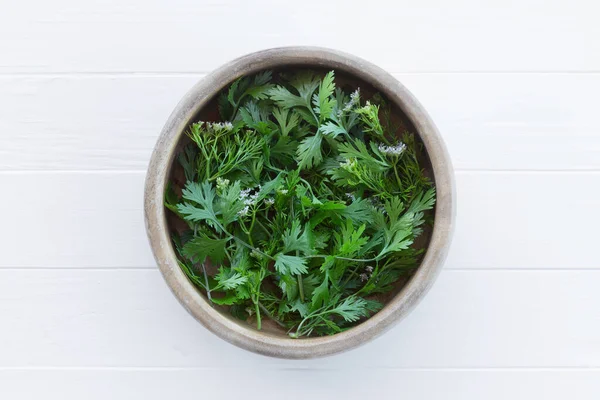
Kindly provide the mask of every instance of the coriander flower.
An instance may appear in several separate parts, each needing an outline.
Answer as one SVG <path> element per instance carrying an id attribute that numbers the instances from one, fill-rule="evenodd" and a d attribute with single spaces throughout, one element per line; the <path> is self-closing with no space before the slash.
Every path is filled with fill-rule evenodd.
<path id="1" fill-rule="evenodd" d="M 273 205 L 275 201 L 273 198 L 268 198 L 266 199 L 265 200 L 265 204 L 269 205 Z"/>
<path id="2" fill-rule="evenodd" d="M 249 212 L 249 207 L 247 204 L 243 209 L 238 212 L 237 215 L 241 217 L 247 216 Z"/>
<path id="3" fill-rule="evenodd" d="M 369 277 L 366 273 L 362 273 L 361 275 L 360 273 L 360 280 L 363 282 L 367 281 L 369 278 Z"/>
<path id="4" fill-rule="evenodd" d="M 367 273 L 372 273 L 373 271 L 373 267 L 371 266 L 367 266 L 365 269 Z"/>
<path id="5" fill-rule="evenodd" d="M 345 159 L 345 161 L 340 163 L 340 167 L 341 167 L 344 169 L 349 170 L 356 166 L 356 160 L 355 158 L 351 158 L 349 159 Z"/>
<path id="6" fill-rule="evenodd" d="M 406 147 L 406 145 L 402 142 L 398 142 L 396 145 L 392 146 L 387 146 L 383 144 L 379 144 L 378 149 L 381 153 L 388 155 L 400 156 L 405 151 Z"/>
<path id="7" fill-rule="evenodd" d="M 245 189 L 240 192 L 240 197 L 239 195 L 240 200 L 243 200 L 247 198 L 252 190 L 253 189 Z"/>
<path id="8" fill-rule="evenodd" d="M 231 182 L 227 179 L 224 179 L 220 177 L 218 177 L 216 183 L 217 181 L 217 189 L 220 191 L 225 190 L 223 189 L 227 188 L 230 183 Z"/>
<path id="9" fill-rule="evenodd" d="M 286 195 L 288 192 L 288 190 L 286 189 L 278 189 L 277 192 L 278 193 L 282 195 Z"/>
<path id="10" fill-rule="evenodd" d="M 346 103 L 343 109 L 344 112 L 348 112 L 352 110 L 358 103 L 360 99 L 360 88 L 357 88 L 357 90 L 350 94 L 350 100 Z"/>

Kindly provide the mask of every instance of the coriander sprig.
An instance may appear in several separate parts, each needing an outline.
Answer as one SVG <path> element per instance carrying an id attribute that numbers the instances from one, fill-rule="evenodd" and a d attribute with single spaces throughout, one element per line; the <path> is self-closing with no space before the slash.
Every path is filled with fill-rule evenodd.
<path id="1" fill-rule="evenodd" d="M 174 247 L 179 255 L 179 265 L 192 283 L 205 292 L 208 300 L 217 307 L 226 307 L 234 316 L 251 322 L 261 329 L 264 316 L 287 330 L 291 337 L 334 334 L 347 329 L 376 312 L 383 306 L 373 296 L 393 290 L 395 281 L 418 266 L 423 252 L 414 245 L 435 203 L 435 190 L 420 164 L 418 143 L 412 134 L 398 131 L 390 122 L 390 107 L 377 95 L 366 101 L 358 88 L 347 92 L 336 86 L 334 70 L 324 75 L 311 71 L 274 75 L 267 71 L 235 81 L 219 97 L 220 122 L 199 122 L 191 124 L 187 132 L 189 142 L 177 157 L 187 182 L 181 188 L 171 181 L 165 196 L 165 206 L 188 225 L 173 232 Z"/>

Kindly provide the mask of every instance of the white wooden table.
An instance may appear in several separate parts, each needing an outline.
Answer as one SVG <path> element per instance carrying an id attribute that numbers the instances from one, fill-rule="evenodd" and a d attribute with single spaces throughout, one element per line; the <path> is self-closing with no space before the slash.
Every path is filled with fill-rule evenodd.
<path id="1" fill-rule="evenodd" d="M 600 399 L 600 268 L 599 245 L 600 203 L 600 8 L 596 1 L 526 0 L 317 1 L 175 0 L 0 0 L 0 373 L 0 399 L 177 399 L 181 398 L 340 399 L 593 399 Z M 432 291 L 408 318 L 380 339 L 351 352 L 325 359 L 299 362 L 266 358 L 237 349 L 207 332 L 177 303 L 159 274 L 147 244 L 142 215 L 143 178 L 151 150 L 166 117 L 186 90 L 207 72 L 230 59 L 257 49 L 293 44 L 318 45 L 340 49 L 368 59 L 395 74 L 429 110 L 447 142 L 455 165 L 458 190 L 458 217 L 455 238 L 448 261 Z"/>

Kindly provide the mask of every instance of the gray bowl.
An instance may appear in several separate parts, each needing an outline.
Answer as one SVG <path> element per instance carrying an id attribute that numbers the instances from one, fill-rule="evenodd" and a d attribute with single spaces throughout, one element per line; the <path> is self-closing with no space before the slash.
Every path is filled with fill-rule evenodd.
<path id="1" fill-rule="evenodd" d="M 295 359 L 319 357 L 342 352 L 356 347 L 380 335 L 408 314 L 429 290 L 441 269 L 450 245 L 454 222 L 455 208 L 455 188 L 451 162 L 443 141 L 428 114 L 408 90 L 392 76 L 378 67 L 357 57 L 337 51 L 311 47 L 285 47 L 256 52 L 234 60 L 214 71 L 195 85 L 178 104 L 166 123 L 153 152 L 146 177 L 144 207 L 147 234 L 156 260 L 165 280 L 182 305 L 205 327 L 228 342 L 245 349 L 268 356 Z M 287 66 L 308 67 L 333 69 L 366 82 L 384 95 L 400 109 L 413 124 L 424 145 L 430 161 L 437 192 L 434 226 L 426 253 L 420 266 L 402 289 L 376 314 L 359 325 L 341 333 L 326 337 L 299 339 L 292 339 L 284 336 L 257 330 L 214 309 L 188 279 L 178 265 L 168 230 L 163 198 L 179 139 L 201 109 L 206 106 L 217 93 L 237 78 L 266 69 L 275 69 Z"/>

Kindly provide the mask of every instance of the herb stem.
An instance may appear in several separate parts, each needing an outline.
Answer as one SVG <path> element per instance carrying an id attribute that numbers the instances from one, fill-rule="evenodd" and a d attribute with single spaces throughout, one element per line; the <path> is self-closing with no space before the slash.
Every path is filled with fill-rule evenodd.
<path id="1" fill-rule="evenodd" d="M 397 183 L 399 187 L 402 187 L 401 178 L 400 180 L 396 165 L 395 163 L 393 168 Z"/>
<path id="2" fill-rule="evenodd" d="M 256 299 L 255 304 L 255 309 L 256 319 L 257 329 L 260 330 L 261 330 L 261 320 L 260 309 L 258 299 Z"/>
<path id="3" fill-rule="evenodd" d="M 286 325 L 282 322 L 273 316 L 263 304 L 259 301 L 258 304 L 260 308 L 267 317 L 272 320 L 280 326 L 282 327 L 286 327 Z"/>

